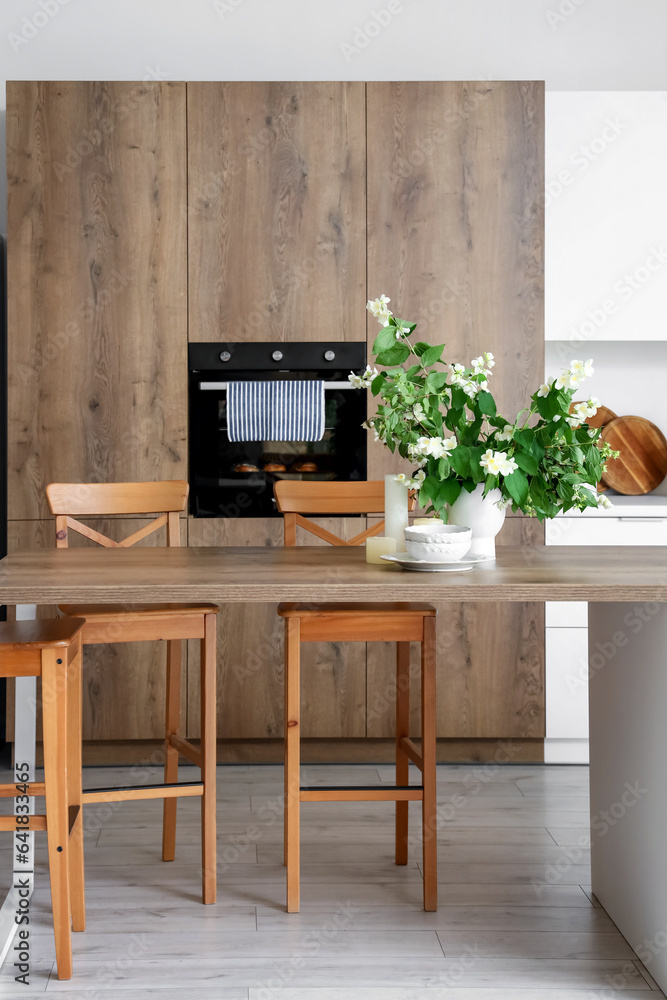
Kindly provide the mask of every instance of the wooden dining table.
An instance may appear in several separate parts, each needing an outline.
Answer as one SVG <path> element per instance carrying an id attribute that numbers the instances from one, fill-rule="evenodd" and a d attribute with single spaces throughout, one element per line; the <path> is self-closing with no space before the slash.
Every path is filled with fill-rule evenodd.
<path id="1" fill-rule="evenodd" d="M 379 566 L 365 563 L 363 547 L 241 547 L 24 550 L 12 553 L 0 561 L 0 604 L 106 603 L 207 601 L 218 603 L 223 611 L 230 602 L 434 601 L 481 602 L 587 601 L 589 608 L 589 680 L 592 864 L 592 884 L 595 895 L 633 947 L 642 948 L 645 941 L 662 941 L 667 929 L 667 863 L 662 846 L 667 819 L 667 783 L 664 772 L 667 755 L 667 549 L 646 547 L 580 547 L 498 548 L 496 561 L 478 564 L 468 572 L 407 572 L 392 564 Z M 667 989 L 667 949 L 657 947 L 649 970 L 660 986 Z M 438 664 L 438 680 L 446 684 L 447 671 L 457 671 L 456 662 Z"/>

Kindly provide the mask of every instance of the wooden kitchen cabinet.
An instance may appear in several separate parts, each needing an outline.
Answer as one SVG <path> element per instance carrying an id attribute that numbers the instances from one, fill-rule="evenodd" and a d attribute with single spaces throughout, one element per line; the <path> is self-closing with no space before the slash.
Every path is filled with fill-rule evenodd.
<path id="1" fill-rule="evenodd" d="M 366 176 L 365 83 L 363 82 L 205 82 L 188 84 L 188 210 L 189 339 L 194 342 L 299 341 L 365 340 L 366 284 Z"/>
<path id="2" fill-rule="evenodd" d="M 47 518 L 45 487 L 51 481 L 118 481 L 187 478 L 187 449 L 186 94 L 184 83 L 150 83 L 12 82 L 7 90 L 8 222 L 8 519 Z"/>
<path id="3" fill-rule="evenodd" d="M 187 341 L 374 340 L 379 326 L 364 310 L 366 299 L 386 292 L 402 317 L 419 321 L 419 339 L 446 343 L 447 360 L 466 361 L 487 349 L 497 357 L 493 385 L 502 413 L 512 418 L 543 377 L 543 85 L 482 81 L 467 83 L 74 83 L 13 83 L 8 85 L 9 263 L 9 516 L 11 545 L 51 544 L 44 493 L 47 482 L 187 478 Z M 442 666 L 438 706 L 438 736 L 473 744 L 504 737 L 539 741 L 544 735 L 543 617 L 539 606 L 449 605 L 440 608 L 439 645 Z M 222 738 L 253 740 L 282 735 L 282 642 L 274 606 L 224 608 L 219 623 L 220 685 L 218 719 Z M 318 739 L 386 737 L 393 717 L 392 669 L 387 650 L 375 644 L 332 644 L 304 649 L 304 734 Z M 160 735 L 164 674 L 157 653 L 143 647 L 113 649 L 113 678 L 102 650 L 93 652 L 85 727 L 87 739 L 145 740 Z M 188 544 L 281 544 L 280 519 L 190 520 Z M 198 650 L 190 643 L 187 678 L 188 735 L 197 736 Z M 539 524 L 509 517 L 501 541 L 543 544 Z M 395 456 L 369 441 L 369 479 L 402 469 Z M 116 677 L 127 680 L 119 701 Z"/>

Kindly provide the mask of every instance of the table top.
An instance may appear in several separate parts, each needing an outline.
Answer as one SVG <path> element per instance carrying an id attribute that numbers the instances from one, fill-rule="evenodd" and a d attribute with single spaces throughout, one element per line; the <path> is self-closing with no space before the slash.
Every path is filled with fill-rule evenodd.
<path id="1" fill-rule="evenodd" d="M 366 564 L 364 548 L 304 546 L 291 548 L 276 547 L 90 548 L 23 550 L 11 554 L 0 561 L 0 604 L 74 602 L 98 603 L 196 601 L 226 602 L 431 600 L 436 601 L 667 601 L 667 547 L 556 547 L 523 548 L 497 547 L 497 561 L 475 566 L 471 571 L 458 573 L 408 572 L 392 564 L 378 566 Z"/>

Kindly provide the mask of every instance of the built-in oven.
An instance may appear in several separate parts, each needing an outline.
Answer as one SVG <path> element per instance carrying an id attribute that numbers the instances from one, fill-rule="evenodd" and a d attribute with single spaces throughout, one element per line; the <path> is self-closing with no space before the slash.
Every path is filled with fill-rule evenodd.
<path id="1" fill-rule="evenodd" d="M 361 426 L 366 418 L 366 392 L 354 389 L 348 379 L 349 371 L 360 372 L 366 367 L 366 344 L 362 342 L 299 343 L 266 342 L 236 344 L 190 343 L 189 348 L 189 456 L 190 512 L 197 517 L 265 517 L 277 514 L 272 486 L 277 479 L 321 480 L 366 480 L 366 432 Z M 324 380 L 324 434 L 320 441 L 230 441 L 227 431 L 227 387 L 233 381 Z"/>

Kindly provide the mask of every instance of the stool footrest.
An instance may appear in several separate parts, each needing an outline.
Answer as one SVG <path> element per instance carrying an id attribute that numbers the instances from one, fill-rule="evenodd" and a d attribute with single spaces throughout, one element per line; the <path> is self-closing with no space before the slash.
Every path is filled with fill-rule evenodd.
<path id="1" fill-rule="evenodd" d="M 200 782 L 180 782 L 172 785 L 157 784 L 128 787 L 88 789 L 83 792 L 82 799 L 84 804 L 93 802 L 116 801 L 124 801 L 160 798 L 170 798 L 182 796 L 199 796 L 203 795 L 204 785 Z"/>
<path id="2" fill-rule="evenodd" d="M 423 786 L 412 785 L 413 786 L 356 786 L 300 787 L 300 801 L 420 801 L 423 797 Z"/>
<path id="3" fill-rule="evenodd" d="M 12 815 L 0 817 L 0 831 L 42 831 L 46 830 L 46 815 L 26 815 L 27 822 L 17 824 L 17 817 Z M 23 816 L 20 817 L 22 821 Z"/>
<path id="4" fill-rule="evenodd" d="M 25 792 L 17 792 L 17 784 L 20 784 L 22 788 L 25 784 L 21 782 L 12 785 L 0 784 L 0 798 L 14 798 L 18 795 L 41 796 L 45 796 L 45 786 L 43 782 L 39 782 L 25 783 L 27 788 Z"/>

